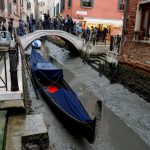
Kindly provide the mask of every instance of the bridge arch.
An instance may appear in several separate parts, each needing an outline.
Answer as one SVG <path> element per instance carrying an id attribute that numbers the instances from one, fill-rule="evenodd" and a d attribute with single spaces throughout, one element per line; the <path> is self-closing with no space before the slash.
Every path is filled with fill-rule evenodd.
<path id="1" fill-rule="evenodd" d="M 34 41 L 36 39 L 41 37 L 46 36 L 54 35 L 62 38 L 65 39 L 65 40 L 70 42 L 72 46 L 73 45 L 77 50 L 81 50 L 83 47 L 83 40 L 78 37 L 73 35 L 61 30 L 38 30 L 34 32 L 21 37 L 20 36 L 20 41 L 22 45 L 23 49 L 26 49 L 28 45 Z"/>

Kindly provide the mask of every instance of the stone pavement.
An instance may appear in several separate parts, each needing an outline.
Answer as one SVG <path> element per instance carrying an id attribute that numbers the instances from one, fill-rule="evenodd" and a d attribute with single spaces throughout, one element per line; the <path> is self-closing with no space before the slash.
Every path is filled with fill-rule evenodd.
<path id="1" fill-rule="evenodd" d="M 40 114 L 36 114 L 38 115 L 26 115 L 9 117 L 8 120 L 7 134 L 6 139 L 6 143 L 5 150 L 19 150 L 23 149 L 23 148 L 23 144 L 25 147 L 24 149 L 32 149 L 33 147 L 33 150 L 38 150 L 38 148 L 36 149 L 35 144 L 32 147 L 29 143 L 37 140 L 39 142 L 38 140 L 46 140 L 44 141 L 40 141 L 43 142 L 47 141 L 48 145 L 49 144 L 48 139 L 48 133 L 43 116 Z M 46 148 L 44 149 L 46 150 Z"/>

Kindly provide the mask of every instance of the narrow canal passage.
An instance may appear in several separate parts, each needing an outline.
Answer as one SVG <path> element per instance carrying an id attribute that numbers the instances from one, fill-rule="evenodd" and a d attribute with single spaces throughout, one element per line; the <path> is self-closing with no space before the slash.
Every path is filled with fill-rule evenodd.
<path id="1" fill-rule="evenodd" d="M 141 100 L 138 96 L 128 91 L 122 86 L 118 84 L 112 84 L 103 76 L 99 78 L 99 74 L 88 65 L 83 63 L 82 62 L 81 58 L 71 56 L 68 51 L 61 48 L 47 41 L 45 47 L 48 47 L 48 53 L 50 58 L 52 57 L 57 60 L 57 64 L 54 60 L 55 65 L 59 67 L 63 68 L 64 72 L 65 79 L 71 87 L 78 95 L 82 103 L 85 107 L 92 118 L 97 114 L 96 134 L 95 142 L 92 144 L 90 144 L 83 138 L 81 136 L 75 137 L 69 133 L 67 129 L 61 124 L 55 115 L 47 104 L 43 98 L 36 99 L 36 97 L 33 88 L 30 82 L 28 82 L 30 95 L 32 101 L 31 105 L 33 113 L 38 114 L 38 113 L 43 114 L 48 128 L 50 144 L 52 150 L 130 150 L 134 149 L 139 150 L 148 150 L 149 148 L 145 143 L 140 137 L 139 130 L 139 123 L 140 125 L 140 132 L 143 128 L 144 133 L 142 136 L 144 135 L 143 139 L 147 139 L 144 141 L 148 142 L 148 138 L 144 138 L 145 136 L 149 137 L 149 130 L 144 125 L 144 121 L 138 122 L 143 116 L 143 109 L 139 109 L 143 106 L 145 110 L 149 108 L 146 105 L 141 105 Z M 97 104 L 95 108 L 95 106 L 97 99 L 103 100 L 102 115 L 101 119 L 100 116 L 101 112 Z M 135 98 L 137 101 L 136 106 L 138 108 L 133 111 L 133 104 L 132 102 Z M 138 113 L 137 112 L 138 109 L 142 110 Z M 39 51 L 44 54 L 44 51 Z"/>
<path id="2" fill-rule="evenodd" d="M 49 135 L 50 145 L 52 149 L 57 150 L 82 150 L 86 149 L 87 150 L 96 149 L 96 144 L 89 144 L 84 138 L 80 136 L 76 137 L 70 133 L 68 131 L 59 121 L 53 112 L 41 96 L 39 99 L 36 99 L 36 94 L 35 96 L 34 90 L 30 82 L 30 80 L 28 83 L 30 96 L 32 101 L 31 107 L 33 112 L 31 113 L 35 114 L 39 114 L 37 113 L 43 114 L 44 118 L 45 118 L 48 129 Z M 47 41 L 46 45 L 48 46 L 49 50 L 48 54 L 52 56 L 48 58 L 54 57 L 58 62 L 54 61 L 53 63 L 58 67 L 62 68 L 64 72 L 64 77 L 67 82 L 76 93 L 80 99 L 82 104 L 83 104 L 92 119 L 94 118 L 96 114 L 100 113 L 99 110 L 98 105 L 97 107 L 96 102 L 98 99 L 93 93 L 89 91 L 87 87 L 76 78 L 75 75 L 66 68 L 65 65 L 66 64 L 70 65 L 70 67 L 75 67 L 73 66 L 78 64 L 73 64 L 66 61 L 70 61 L 76 59 L 81 61 L 81 59 L 76 57 L 70 56 L 69 52 L 68 51 L 63 49 L 63 50 L 57 46 Z M 39 51 L 44 54 L 44 51 Z M 97 125 L 98 123 L 100 121 L 97 121 Z M 84 67 L 84 63 L 83 66 L 81 67 Z"/>

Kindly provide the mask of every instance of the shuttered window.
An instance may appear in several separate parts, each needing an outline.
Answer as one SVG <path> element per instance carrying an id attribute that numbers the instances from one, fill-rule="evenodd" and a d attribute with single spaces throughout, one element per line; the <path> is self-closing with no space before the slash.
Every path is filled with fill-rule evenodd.
<path id="1" fill-rule="evenodd" d="M 11 5 L 10 1 L 9 3 L 8 1 L 8 15 L 11 15 L 12 10 Z"/>
<path id="2" fill-rule="evenodd" d="M 93 1 L 95 0 L 81 0 L 81 7 L 93 7 Z"/>
<path id="3" fill-rule="evenodd" d="M 71 8 L 72 2 L 72 0 L 68 0 L 68 7 Z"/>
<path id="4" fill-rule="evenodd" d="M 142 11 L 141 16 L 141 26 L 140 24 L 141 31 L 145 32 L 143 34 L 143 36 L 149 38 L 150 36 L 150 3 L 145 3 L 147 4 L 140 5 L 141 13 Z"/>
<path id="5" fill-rule="evenodd" d="M 0 0 L 0 10 L 4 10 L 5 9 L 4 0 Z"/>
<path id="6" fill-rule="evenodd" d="M 13 0 L 13 4 L 14 2 L 16 5 L 17 1 L 18 0 Z"/>
<path id="7" fill-rule="evenodd" d="M 27 10 L 30 10 L 31 8 L 31 3 L 29 1 L 27 4 Z"/>
<path id="8" fill-rule="evenodd" d="M 55 6 L 54 8 L 54 17 L 55 15 Z"/>
<path id="9" fill-rule="evenodd" d="M 59 3 L 57 3 L 56 8 L 56 15 L 59 15 Z"/>
<path id="10" fill-rule="evenodd" d="M 118 0 L 118 10 L 124 10 L 124 0 Z"/>
<path id="11" fill-rule="evenodd" d="M 62 13 L 65 9 L 65 0 L 61 0 L 61 7 L 60 12 Z"/>

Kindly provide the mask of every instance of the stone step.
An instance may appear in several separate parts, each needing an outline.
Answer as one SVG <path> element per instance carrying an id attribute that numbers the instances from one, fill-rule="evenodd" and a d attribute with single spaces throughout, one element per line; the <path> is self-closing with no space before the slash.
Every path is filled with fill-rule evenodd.
<path id="1" fill-rule="evenodd" d="M 6 117 L 7 111 L 0 111 L 0 150 L 1 150 L 5 149 L 3 148 L 5 136 L 6 120 Z"/>
<path id="2" fill-rule="evenodd" d="M 37 114 L 35 115 L 25 115 L 9 117 L 8 119 L 8 123 L 6 141 L 6 145 L 5 150 L 16 150 L 27 149 L 31 149 L 32 146 L 35 149 L 39 149 L 37 148 L 35 148 L 35 144 L 38 148 L 38 144 L 40 144 L 40 147 L 44 142 L 45 150 L 48 148 L 49 142 L 47 127 L 46 127 L 43 116 L 41 114 Z"/>

